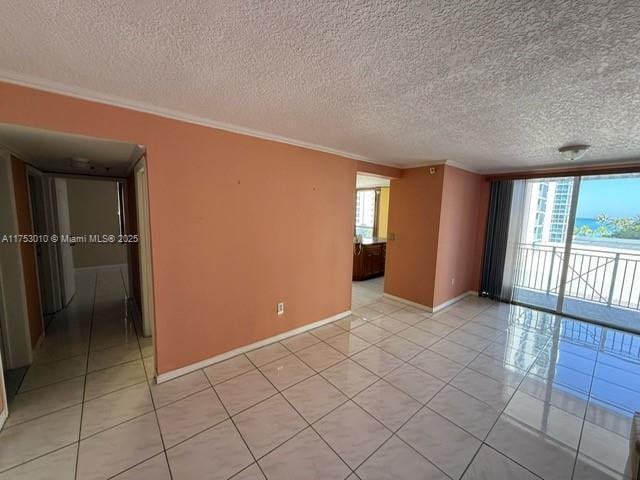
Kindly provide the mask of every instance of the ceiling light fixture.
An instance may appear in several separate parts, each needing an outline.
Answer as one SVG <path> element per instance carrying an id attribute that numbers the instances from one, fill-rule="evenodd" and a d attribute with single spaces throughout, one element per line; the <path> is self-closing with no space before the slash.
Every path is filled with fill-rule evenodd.
<path id="1" fill-rule="evenodd" d="M 72 167 L 78 169 L 92 169 L 91 161 L 89 159 L 78 157 L 73 157 L 70 162 Z"/>
<path id="2" fill-rule="evenodd" d="M 590 147 L 589 145 L 572 145 L 568 146 L 560 147 L 558 150 L 563 160 L 568 161 L 576 161 L 582 158 L 586 152 Z"/>

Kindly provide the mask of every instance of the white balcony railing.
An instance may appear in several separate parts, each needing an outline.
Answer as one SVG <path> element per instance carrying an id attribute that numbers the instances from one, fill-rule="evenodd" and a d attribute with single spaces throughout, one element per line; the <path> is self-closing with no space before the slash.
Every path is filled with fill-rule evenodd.
<path id="1" fill-rule="evenodd" d="M 569 259 L 564 296 L 608 306 L 619 307 L 634 310 L 640 310 L 640 255 L 621 251 L 611 251 L 576 248 L 572 248 Z M 528 244 L 519 244 L 518 249 L 514 286 L 557 296 L 559 290 L 564 258 L 564 246 Z"/>

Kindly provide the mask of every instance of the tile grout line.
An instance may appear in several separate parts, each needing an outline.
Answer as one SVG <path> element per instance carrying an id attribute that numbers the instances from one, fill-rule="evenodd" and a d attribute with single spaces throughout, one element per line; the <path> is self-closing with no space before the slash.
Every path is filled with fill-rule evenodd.
<path id="1" fill-rule="evenodd" d="M 237 425 L 223 401 L 211 382 L 211 381 L 202 368 L 203 373 L 207 379 L 211 388 L 225 411 L 228 417 L 244 444 L 247 450 L 253 459 L 253 463 L 257 466 L 260 471 L 266 480 L 267 477 L 254 454 L 250 448 L 246 440 L 240 431 Z M 231 478 L 252 465 L 253 464 L 249 464 L 239 471 L 234 473 L 230 478 Z M 248 358 L 249 362 L 253 364 Z"/>
<path id="2" fill-rule="evenodd" d="M 591 398 L 591 393 L 595 377 L 595 372 L 597 368 L 598 363 L 598 359 L 600 352 L 597 348 L 591 377 L 590 382 L 589 391 L 587 395 L 587 401 L 582 421 L 578 442 L 576 447 L 576 451 L 571 477 L 572 480 L 575 478 L 575 473 L 578 462 L 578 459 L 580 455 L 580 448 L 584 431 L 585 424 L 587 420 L 587 415 L 589 410 L 589 406 Z"/>
<path id="3" fill-rule="evenodd" d="M 91 310 L 91 319 L 89 325 L 89 342 L 87 350 L 87 357 L 86 361 L 84 382 L 81 408 L 79 425 L 77 446 L 75 467 L 74 476 L 77 480 L 78 474 L 78 469 L 80 454 L 80 443 L 81 439 L 84 408 L 87 384 L 87 371 L 89 363 L 89 359 L 91 348 L 91 341 L 95 311 L 97 290 L 98 286 L 98 272 L 96 271 L 94 279 L 94 292 Z"/>

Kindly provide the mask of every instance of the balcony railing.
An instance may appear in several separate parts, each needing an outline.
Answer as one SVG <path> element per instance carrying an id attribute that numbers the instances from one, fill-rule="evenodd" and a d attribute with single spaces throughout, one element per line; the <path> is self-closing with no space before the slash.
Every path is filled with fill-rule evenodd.
<path id="1" fill-rule="evenodd" d="M 616 307 L 640 311 L 640 255 L 626 252 L 572 248 L 569 258 L 565 290 L 565 297 Z M 554 295 L 559 294 L 565 252 L 563 246 L 528 244 L 519 244 L 518 248 L 514 286 Z"/>

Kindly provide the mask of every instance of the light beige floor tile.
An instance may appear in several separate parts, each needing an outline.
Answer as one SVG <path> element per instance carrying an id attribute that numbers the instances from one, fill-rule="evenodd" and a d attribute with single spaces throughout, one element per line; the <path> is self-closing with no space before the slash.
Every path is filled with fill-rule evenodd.
<path id="1" fill-rule="evenodd" d="M 316 371 L 321 371 L 345 359 L 347 357 L 332 347 L 325 343 L 320 343 L 299 351 L 296 354 L 301 360 Z"/>
<path id="2" fill-rule="evenodd" d="M 369 323 L 372 325 L 375 325 L 388 331 L 394 333 L 407 329 L 409 326 L 408 324 L 401 321 L 388 316 L 384 316 L 373 320 Z"/>
<path id="3" fill-rule="evenodd" d="M 85 391 L 85 401 L 90 400 L 97 397 L 147 380 L 142 360 L 139 360 L 129 363 L 94 372 L 87 375 Z"/>
<path id="4" fill-rule="evenodd" d="M 354 401 L 388 428 L 393 431 L 398 429 L 415 413 L 421 408 L 421 404 L 416 401 L 384 380 L 380 380 L 353 398 Z"/>
<path id="5" fill-rule="evenodd" d="M 442 312 L 436 313 L 432 316 L 433 319 L 439 322 L 450 326 L 454 328 L 458 328 L 467 323 L 470 318 L 476 315 L 470 315 L 458 309 L 452 308 Z"/>
<path id="6" fill-rule="evenodd" d="M 213 385 L 223 382 L 232 378 L 248 372 L 255 368 L 253 364 L 249 361 L 245 355 L 239 355 L 230 359 L 217 363 L 205 368 L 204 372 L 207 376 Z"/>
<path id="7" fill-rule="evenodd" d="M 405 361 L 406 361 L 422 351 L 424 348 L 416 344 L 397 335 L 393 335 L 379 342 L 376 346 L 389 353 Z"/>
<path id="8" fill-rule="evenodd" d="M 621 474 L 615 470 L 588 457 L 578 453 L 573 478 L 577 480 L 636 480 L 632 473 L 628 474 Z M 631 472 L 631 465 L 629 469 Z"/>
<path id="9" fill-rule="evenodd" d="M 630 453 L 629 439 L 616 434 L 590 422 L 585 422 L 580 442 L 580 455 L 585 460 L 594 461 L 601 465 L 604 465 L 621 475 L 630 475 L 631 471 L 632 463 L 638 462 L 638 455 Z"/>
<path id="10" fill-rule="evenodd" d="M 391 371 L 400 366 L 403 362 L 396 357 L 375 346 L 372 346 L 367 349 L 353 356 L 352 359 L 372 372 L 380 376 L 384 376 Z"/>
<path id="11" fill-rule="evenodd" d="M 286 339 L 279 342 L 292 352 L 296 352 L 320 342 L 320 339 L 315 336 L 305 332 Z"/>
<path id="12" fill-rule="evenodd" d="M 361 318 L 356 316 L 351 315 L 333 323 L 347 331 L 349 331 L 360 326 L 365 324 L 367 322 Z"/>
<path id="13" fill-rule="evenodd" d="M 450 381 L 454 377 L 465 367 L 430 350 L 426 350 L 411 359 L 409 363 L 431 375 L 436 377 L 446 382 Z"/>
<path id="14" fill-rule="evenodd" d="M 392 318 L 399 320 L 408 325 L 414 325 L 426 319 L 425 313 L 429 313 L 425 311 L 424 314 L 420 312 L 410 309 L 405 308 L 388 314 Z"/>
<path id="15" fill-rule="evenodd" d="M 337 350 L 346 355 L 350 356 L 359 352 L 370 346 L 370 343 L 348 332 L 344 332 L 341 334 L 333 337 L 326 340 L 327 343 Z"/>
<path id="16" fill-rule="evenodd" d="M 315 424 L 314 428 L 322 437 L 352 469 L 358 467 L 362 462 L 391 436 L 391 432 L 374 418 L 350 400 Z"/>
<path id="17" fill-rule="evenodd" d="M 80 427 L 81 406 L 77 405 L 9 428 L 4 428 L 0 433 L 0 471 L 7 469 L 63 447 L 77 441 Z"/>
<path id="18" fill-rule="evenodd" d="M 207 480 L 225 480 L 251 464 L 253 459 L 245 444 L 230 420 L 205 431 L 167 451 L 167 455 L 174 480 L 201 480 L 205 471 L 207 475 Z"/>
<path id="19" fill-rule="evenodd" d="M 419 402 L 423 404 L 429 401 L 446 383 L 434 377 L 411 365 L 405 364 L 387 374 L 384 379 Z"/>
<path id="20" fill-rule="evenodd" d="M 155 407 L 159 408 L 197 392 L 210 388 L 210 383 L 201 369 L 196 371 L 161 384 L 156 384 L 153 380 L 150 384 L 151 392 Z"/>
<path id="21" fill-rule="evenodd" d="M 371 303 L 366 306 L 386 315 L 391 313 L 402 309 L 404 305 L 394 302 L 390 302 L 382 300 L 378 300 L 378 301 Z"/>
<path id="22" fill-rule="evenodd" d="M 447 385 L 428 403 L 428 407 L 435 411 L 441 415 L 481 440 L 485 438 L 500 414 L 500 411 L 496 410 L 487 404 L 457 389 Z"/>
<path id="23" fill-rule="evenodd" d="M 487 438 L 486 443 L 503 454 L 529 470 L 547 480 L 564 480 L 571 477 L 576 455 L 575 449 L 567 447 L 551 438 L 541 434 L 539 430 L 533 429 L 504 414 L 500 417 Z"/>
<path id="24" fill-rule="evenodd" d="M 481 442 L 452 423 L 425 407 L 419 412 L 398 432 L 398 436 L 406 442 L 452 478 L 460 478 L 463 473 L 480 447 Z"/>
<path id="25" fill-rule="evenodd" d="M 358 468 L 356 472 L 361 480 L 415 480 L 419 479 L 440 480 L 448 480 L 448 477 L 431 463 L 395 436 L 390 439 Z"/>
<path id="26" fill-rule="evenodd" d="M 241 413 L 234 419 L 237 427 L 254 455 L 258 459 L 306 427 L 307 423 L 302 418 L 281 395 L 276 395 Z"/>
<path id="27" fill-rule="evenodd" d="M 133 338 L 131 342 L 106 349 L 90 352 L 89 357 L 88 371 L 90 372 L 106 368 L 140 359 L 141 357 L 140 349 L 136 338 Z"/>
<path id="28" fill-rule="evenodd" d="M 351 397 L 378 380 L 377 376 L 352 360 L 348 359 L 329 368 L 320 374 L 349 397 Z"/>
<path id="29" fill-rule="evenodd" d="M 475 335 L 462 330 L 458 329 L 447 336 L 446 339 L 474 350 L 480 352 L 487 348 L 491 344 L 490 340 Z"/>
<path id="30" fill-rule="evenodd" d="M 259 402 L 276 393 L 277 391 L 259 370 L 253 370 L 249 372 L 233 378 L 217 385 L 214 387 L 230 414 L 233 415 Z"/>
<path id="31" fill-rule="evenodd" d="M 214 391 L 210 388 L 177 401 L 157 410 L 157 415 L 162 435 L 164 440 L 165 448 L 169 448 L 206 429 L 215 425 L 229 417 Z"/>
<path id="32" fill-rule="evenodd" d="M 261 470 L 256 463 L 254 463 L 240 472 L 233 476 L 230 480 L 266 480 Z"/>
<path id="33" fill-rule="evenodd" d="M 429 349 L 460 364 L 465 365 L 471 362 L 474 358 L 478 356 L 479 352 L 471 349 L 450 341 L 445 338 L 430 346 Z"/>
<path id="34" fill-rule="evenodd" d="M 332 385 L 320 375 L 316 375 L 282 392 L 285 397 L 308 422 L 312 423 L 348 399 L 346 396 Z"/>
<path id="35" fill-rule="evenodd" d="M 357 308 L 353 310 L 353 314 L 364 319 L 365 321 L 369 321 L 379 317 L 382 313 L 367 306 L 363 306 Z"/>
<path id="36" fill-rule="evenodd" d="M 413 326 L 401 331 L 396 335 L 405 339 L 421 347 L 428 347 L 433 344 L 441 340 L 441 337 L 429 332 L 420 329 Z"/>
<path id="37" fill-rule="evenodd" d="M 28 369 L 20 388 L 21 393 L 65 380 L 84 375 L 86 371 L 87 359 L 86 355 L 82 355 L 62 360 L 44 364 L 33 365 Z"/>
<path id="38" fill-rule="evenodd" d="M 390 332 L 370 323 L 367 323 L 354 329 L 350 332 L 370 343 L 376 343 L 391 335 L 391 332 Z"/>
<path id="39" fill-rule="evenodd" d="M 246 355 L 252 363 L 259 367 L 263 365 L 288 355 L 290 352 L 284 346 L 279 343 L 274 343 L 249 352 Z"/>
<path id="40" fill-rule="evenodd" d="M 496 480 L 500 479 L 539 480 L 536 476 L 511 460 L 486 445 L 483 445 L 462 478 L 462 480 Z"/>
<path id="41" fill-rule="evenodd" d="M 81 438 L 84 438 L 153 410 L 153 405 L 148 385 L 145 381 L 136 385 L 119 390 L 87 402 L 84 405 L 82 420 Z"/>
<path id="42" fill-rule="evenodd" d="M 326 340 L 327 339 L 343 333 L 346 331 L 335 324 L 327 324 L 309 331 L 309 333 L 313 335 L 322 340 Z"/>
<path id="43" fill-rule="evenodd" d="M 156 418 L 155 413 L 149 413 L 84 440 L 80 442 L 78 457 L 77 477 L 86 480 L 101 479 L 113 476 L 161 452 L 162 444 Z"/>
<path id="44" fill-rule="evenodd" d="M 292 354 L 265 365 L 259 368 L 267 378 L 278 390 L 282 390 L 315 374 L 315 372 L 297 357 Z"/>
<path id="45" fill-rule="evenodd" d="M 259 461 L 261 466 L 268 478 L 319 480 L 342 480 L 349 474 L 350 470 L 346 464 L 331 450 L 311 428 L 307 428 L 267 455 Z"/>
<path id="46" fill-rule="evenodd" d="M 444 337 L 452 333 L 455 329 L 448 325 L 439 322 L 431 318 L 422 321 L 414 325 L 418 329 L 426 332 L 440 337 Z"/>
<path id="47" fill-rule="evenodd" d="M 0 474 L 0 480 L 40 480 L 63 479 L 73 479 L 75 475 L 77 452 L 78 447 L 76 443 L 68 446 L 11 469 Z"/>
<path id="48" fill-rule="evenodd" d="M 450 382 L 453 386 L 486 403 L 498 410 L 502 410 L 505 406 L 513 394 L 515 390 L 511 387 L 469 368 L 465 368 Z"/>
<path id="49" fill-rule="evenodd" d="M 171 480 L 168 464 L 164 453 L 162 453 L 133 467 L 114 477 L 114 480 Z"/>
<path id="50" fill-rule="evenodd" d="M 5 428 L 51 413 L 55 411 L 81 403 L 82 401 L 84 386 L 84 377 L 78 377 L 16 395 L 10 405 L 10 414 L 5 423 Z"/>

